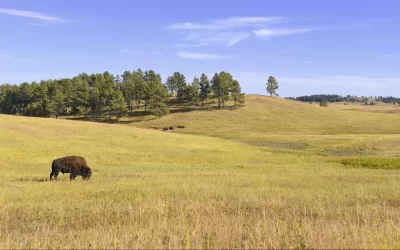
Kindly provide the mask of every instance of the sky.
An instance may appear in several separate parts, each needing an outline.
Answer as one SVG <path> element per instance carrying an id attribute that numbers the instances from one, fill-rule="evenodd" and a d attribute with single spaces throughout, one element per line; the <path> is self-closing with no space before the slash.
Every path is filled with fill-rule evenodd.
<path id="1" fill-rule="evenodd" d="M 316 94 L 366 95 L 400 96 L 400 14 L 400 0 L 338 0 L 332 1 L 310 0 L 249 0 L 245 1 L 219 0 L 185 1 L 175 0 L 167 1 L 115 0 L 111 1 L 79 0 L 34 0 L 0 0 L 0 82 L 13 84 L 74 76 L 83 72 L 90 74 L 108 71 L 115 75 L 140 68 L 144 70 L 152 69 L 161 74 L 163 81 L 176 70 L 183 73 L 189 83 L 203 72 L 211 78 L 214 73 L 227 70 L 239 81 L 245 94 L 266 94 L 266 83 L 269 76 L 275 76 L 280 86 L 277 92 L 282 97 Z"/>

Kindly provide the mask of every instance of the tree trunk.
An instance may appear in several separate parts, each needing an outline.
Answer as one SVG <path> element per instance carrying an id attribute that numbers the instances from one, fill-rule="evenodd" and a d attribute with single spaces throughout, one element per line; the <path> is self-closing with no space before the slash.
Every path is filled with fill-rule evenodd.
<path id="1" fill-rule="evenodd" d="M 220 103 L 221 105 L 221 98 L 219 95 L 218 100 L 218 109 L 222 108 L 221 107 Z"/>

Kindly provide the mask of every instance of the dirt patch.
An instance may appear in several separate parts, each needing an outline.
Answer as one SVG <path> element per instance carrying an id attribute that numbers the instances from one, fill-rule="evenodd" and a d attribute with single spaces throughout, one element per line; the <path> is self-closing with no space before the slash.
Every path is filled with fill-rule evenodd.
<path id="1" fill-rule="evenodd" d="M 309 146 L 308 145 L 304 143 L 292 142 L 283 142 L 263 141 L 247 141 L 243 143 L 245 143 L 249 145 L 261 147 L 266 147 L 283 149 L 300 150 L 304 150 L 309 148 Z"/>

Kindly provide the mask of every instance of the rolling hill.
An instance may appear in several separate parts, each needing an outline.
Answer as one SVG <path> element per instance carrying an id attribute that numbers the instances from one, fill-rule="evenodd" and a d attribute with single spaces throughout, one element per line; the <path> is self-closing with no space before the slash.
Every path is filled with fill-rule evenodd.
<path id="1" fill-rule="evenodd" d="M 247 96 L 247 107 L 235 110 L 198 111 L 172 114 L 161 119 L 129 123 L 125 125 L 0 115 L 0 248 L 236 248 L 397 248 L 400 219 L 398 207 L 400 203 L 398 170 L 389 168 L 392 161 L 399 166 L 396 160 L 385 161 L 383 156 L 398 157 L 400 138 L 397 133 L 400 119 L 396 115 L 348 111 L 259 96 Z M 48 182 L 53 158 L 74 154 L 84 156 L 93 170 L 92 178 L 87 182 L 78 177 L 76 181 L 70 182 L 67 175 L 60 175 L 60 182 Z M 185 129 L 165 132 L 150 130 L 148 126 L 185 125 Z M 381 157 L 376 166 L 384 166 L 388 169 L 371 169 L 350 165 L 359 162 L 363 164 L 376 163 L 370 156 Z M 348 165 L 342 165 L 340 161 L 347 158 L 356 160 L 347 160 Z"/>

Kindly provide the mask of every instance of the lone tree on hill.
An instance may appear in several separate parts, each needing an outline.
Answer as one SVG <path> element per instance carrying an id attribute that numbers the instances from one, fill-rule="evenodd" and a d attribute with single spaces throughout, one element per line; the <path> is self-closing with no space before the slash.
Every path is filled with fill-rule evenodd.
<path id="1" fill-rule="evenodd" d="M 276 91 L 279 87 L 278 82 L 277 82 L 275 77 L 271 76 L 269 76 L 266 89 L 267 91 L 270 95 L 271 96 L 273 95 L 278 96 L 278 93 L 277 95 Z"/>

